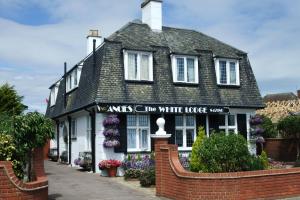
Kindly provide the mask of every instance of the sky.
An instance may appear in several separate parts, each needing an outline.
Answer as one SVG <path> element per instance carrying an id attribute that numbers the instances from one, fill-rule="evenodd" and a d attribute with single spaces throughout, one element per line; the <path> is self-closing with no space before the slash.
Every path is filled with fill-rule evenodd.
<path id="1" fill-rule="evenodd" d="M 86 35 L 90 29 L 99 29 L 102 36 L 107 37 L 128 22 L 137 19 L 141 19 L 141 10 L 140 6 L 143 0 L 41 0 L 0 0 L 0 84 L 7 83 L 13 85 L 20 95 L 24 96 L 24 104 L 29 105 L 29 111 L 46 112 L 46 99 L 49 95 L 49 87 L 63 75 L 63 63 L 67 61 L 69 69 L 86 56 Z M 296 92 L 300 87 L 300 34 L 300 0 L 253 0 L 249 1 L 235 0 L 164 0 L 163 7 L 163 25 L 167 26 L 192 29 L 205 33 L 237 48 L 247 52 L 262 95 L 283 92 Z"/>

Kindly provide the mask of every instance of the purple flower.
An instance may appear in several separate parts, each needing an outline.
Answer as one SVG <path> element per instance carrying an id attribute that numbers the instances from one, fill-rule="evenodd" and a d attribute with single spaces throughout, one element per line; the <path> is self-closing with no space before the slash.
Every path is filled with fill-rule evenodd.
<path id="1" fill-rule="evenodd" d="M 117 116 L 118 115 L 109 115 L 103 122 L 103 126 L 106 127 L 111 126 L 115 126 L 119 125 L 120 121 Z"/>
<path id="2" fill-rule="evenodd" d="M 255 126 L 256 125 L 260 125 L 263 121 L 261 117 L 262 116 L 256 115 L 253 117 L 251 117 L 250 122 L 251 125 Z"/>
<path id="3" fill-rule="evenodd" d="M 103 144 L 105 146 L 103 147 L 109 148 L 118 147 L 120 144 L 121 143 L 117 140 L 105 140 Z"/>
<path id="4" fill-rule="evenodd" d="M 264 133 L 264 129 L 259 127 L 258 126 L 255 130 L 255 134 L 258 135 L 262 135 Z"/>
<path id="5" fill-rule="evenodd" d="M 108 129 L 104 131 L 103 134 L 105 137 L 116 137 L 120 136 L 119 131 L 118 129 Z"/>

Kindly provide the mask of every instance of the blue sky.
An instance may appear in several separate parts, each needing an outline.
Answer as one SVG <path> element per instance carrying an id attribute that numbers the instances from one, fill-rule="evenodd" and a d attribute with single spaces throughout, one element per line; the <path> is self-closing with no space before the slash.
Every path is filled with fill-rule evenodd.
<path id="1" fill-rule="evenodd" d="M 129 21 L 142 18 L 140 6 L 142 0 L 92 0 L 88 1 L 80 0 L 0 0 L 0 84 L 7 82 L 14 85 L 18 92 L 25 97 L 24 101 L 30 110 L 36 110 L 44 112 L 46 108 L 45 100 L 49 94 L 48 87 L 55 81 L 63 75 L 63 63 L 67 61 L 69 69 L 86 55 L 86 35 L 89 29 L 99 29 L 103 36 L 107 37 Z M 254 0 L 250 1 L 232 0 L 164 0 L 164 25 L 197 30 L 209 35 L 247 52 L 262 95 L 280 92 L 296 92 L 300 87 L 300 62 L 298 58 L 300 54 L 300 1 L 296 0 L 283 1 L 279 0 Z"/>

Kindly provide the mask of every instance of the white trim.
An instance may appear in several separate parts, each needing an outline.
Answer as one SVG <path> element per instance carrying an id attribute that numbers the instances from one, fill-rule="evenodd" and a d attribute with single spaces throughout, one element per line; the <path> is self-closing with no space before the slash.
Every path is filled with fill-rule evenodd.
<path id="1" fill-rule="evenodd" d="M 124 60 L 124 73 L 125 80 L 143 81 L 153 81 L 153 54 L 150 52 L 141 51 L 123 50 Z M 133 54 L 137 54 L 137 78 L 135 79 L 129 79 L 128 60 L 128 55 L 129 53 Z M 149 65 L 148 67 L 148 71 L 149 75 L 148 80 L 141 80 L 141 75 L 140 71 L 141 65 L 141 56 L 143 55 L 147 55 L 149 60 L 148 61 Z"/>
<path id="2" fill-rule="evenodd" d="M 235 86 L 239 86 L 240 84 L 239 61 L 240 60 L 235 59 L 217 58 L 214 59 L 215 65 L 215 69 L 216 73 L 217 83 L 219 85 L 224 85 L 224 86 L 228 85 Z M 221 83 L 220 80 L 220 61 L 222 61 L 226 62 L 226 73 L 227 83 Z M 230 63 L 233 62 L 234 62 L 236 67 L 236 84 L 231 84 L 230 81 Z"/>
<path id="3" fill-rule="evenodd" d="M 209 115 L 206 115 L 206 136 L 209 137 Z"/>
<path id="4" fill-rule="evenodd" d="M 183 126 L 176 126 L 176 120 L 175 123 L 175 145 L 176 143 L 176 130 L 182 130 L 183 137 L 182 140 L 183 138 L 183 143 L 182 147 L 178 147 L 178 150 L 183 151 L 188 151 L 192 150 L 192 147 L 187 147 L 186 140 L 186 134 L 187 129 L 192 129 L 194 130 L 193 141 L 197 140 L 196 139 L 196 130 L 197 132 L 196 125 L 196 116 L 194 115 L 177 115 L 174 117 L 178 116 L 182 116 L 183 118 Z M 186 126 L 186 117 L 188 116 L 193 116 L 194 120 L 194 126 Z"/>
<path id="5" fill-rule="evenodd" d="M 198 84 L 199 82 L 199 80 L 198 57 L 194 56 L 178 55 L 176 55 L 172 54 L 171 57 L 172 70 L 173 78 L 173 82 L 178 83 L 189 83 Z M 177 59 L 179 58 L 183 58 L 184 60 L 184 81 L 178 81 L 177 78 Z M 187 79 L 188 70 L 187 69 L 187 59 L 194 59 L 194 82 L 188 82 Z"/>
<path id="6" fill-rule="evenodd" d="M 237 134 L 238 134 L 237 118 L 237 114 L 233 113 L 229 113 L 231 114 L 222 115 L 220 115 L 225 117 L 225 125 L 223 126 L 219 126 L 219 129 L 221 129 L 225 130 L 226 135 L 230 134 L 229 133 L 229 130 L 232 129 L 234 129 L 234 133 Z M 233 115 L 234 117 L 234 121 L 235 125 L 233 126 L 229 126 L 228 122 L 230 121 L 228 119 L 229 115 Z"/>

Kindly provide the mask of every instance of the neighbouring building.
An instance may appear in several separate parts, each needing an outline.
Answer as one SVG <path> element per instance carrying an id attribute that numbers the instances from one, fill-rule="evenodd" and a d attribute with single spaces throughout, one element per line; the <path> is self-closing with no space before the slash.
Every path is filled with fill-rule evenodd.
<path id="1" fill-rule="evenodd" d="M 273 123 L 277 123 L 280 119 L 290 115 L 299 115 L 300 113 L 300 90 L 298 90 L 296 96 L 293 92 L 285 93 L 269 94 L 264 97 L 263 100 L 266 105 L 267 106 L 263 109 L 257 111 L 257 114 L 268 116 L 272 121 Z"/>
<path id="2" fill-rule="evenodd" d="M 163 26 L 162 19 L 162 0 L 147 0 L 142 3 L 142 21 L 136 20 L 127 24 L 104 40 L 97 31 L 92 30 L 87 38 L 87 56 L 69 70 L 65 69 L 64 75 L 50 87 L 50 99 L 46 114 L 56 122 L 56 138 L 51 146 L 59 149 L 59 156 L 64 151 L 68 151 L 68 159 L 70 164 L 78 157 L 78 153 L 84 151 L 92 151 L 93 171 L 98 172 L 97 164 L 100 160 L 112 158 L 122 160 L 126 154 L 141 152 L 146 153 L 153 151 L 153 142 L 149 136 L 157 131 L 156 119 L 162 116 L 166 119 L 165 131 L 172 135 L 169 142 L 178 145 L 180 151 L 190 151 L 199 126 L 204 126 L 208 136 L 214 130 L 222 130 L 226 132 L 241 133 L 248 141 L 250 137 L 249 117 L 255 114 L 256 110 L 264 107 L 263 102 L 248 58 L 247 53 L 197 31 Z M 103 122 L 109 114 L 116 114 L 120 122 L 118 128 L 120 146 L 112 148 L 106 148 L 103 144 L 105 140 Z"/>

